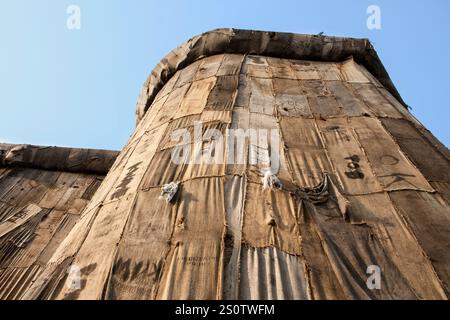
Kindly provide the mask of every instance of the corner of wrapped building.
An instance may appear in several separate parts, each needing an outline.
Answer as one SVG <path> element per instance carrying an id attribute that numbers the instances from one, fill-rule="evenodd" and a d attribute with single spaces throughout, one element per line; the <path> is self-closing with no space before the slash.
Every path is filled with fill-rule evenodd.
<path id="1" fill-rule="evenodd" d="M 29 286 L 21 289 L 19 298 L 30 299 L 447 299 L 450 294 L 450 153 L 407 110 L 377 60 L 373 63 L 356 49 L 360 45 L 373 51 L 366 41 L 305 36 L 311 44 L 298 57 L 288 50 L 303 43 L 276 33 L 256 33 L 260 42 L 252 44 L 244 31 L 226 29 L 208 33 L 190 40 L 165 58 L 146 82 L 138 104 L 138 122 L 136 130 L 67 236 L 60 240 Z M 193 133 L 197 122 L 202 122 L 203 130 L 214 129 L 227 140 L 231 129 L 256 129 L 277 131 L 280 166 L 276 176 L 279 187 L 266 187 L 260 173 L 266 169 L 250 159 L 271 156 L 272 142 L 255 147 L 246 139 L 242 163 L 228 162 L 227 148 L 220 163 L 173 163 L 172 156 L 178 144 L 170 138 L 179 129 Z M 372 291 L 367 285 L 367 267 L 375 264 L 381 268 L 381 289 Z M 72 265 L 80 269 L 80 287 L 73 289 L 67 270 Z M 202 149 L 209 149 L 215 140 L 207 138 L 200 141 Z M 233 47 L 240 36 L 250 48 Z M 7 233 L 0 233 L 0 247 Z"/>

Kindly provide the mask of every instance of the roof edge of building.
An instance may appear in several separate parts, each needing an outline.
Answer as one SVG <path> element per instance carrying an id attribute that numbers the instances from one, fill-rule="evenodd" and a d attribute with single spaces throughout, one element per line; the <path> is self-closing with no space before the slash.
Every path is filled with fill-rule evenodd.
<path id="1" fill-rule="evenodd" d="M 394 85 L 374 48 L 368 39 L 360 39 L 344 37 L 335 37 L 323 35 L 309 35 L 281 32 L 258 31 L 227 28 L 222 28 L 206 32 L 193 37 L 166 55 L 155 67 L 145 82 L 138 99 L 136 113 L 137 123 L 141 120 L 159 91 L 172 76 L 179 70 L 199 59 L 218 54 L 227 53 L 250 54 L 290 59 L 337 62 L 341 62 L 351 57 L 358 63 L 364 65 L 367 70 L 372 73 L 385 88 L 406 107 L 407 107 Z"/>
<path id="2" fill-rule="evenodd" d="M 119 153 L 118 151 L 90 149 L 32 145 L 22 144 L 8 144 L 0 143 L 0 167 L 27 167 L 45 170 L 54 170 L 67 172 L 91 174 L 106 175 L 109 171 L 117 157 Z"/>

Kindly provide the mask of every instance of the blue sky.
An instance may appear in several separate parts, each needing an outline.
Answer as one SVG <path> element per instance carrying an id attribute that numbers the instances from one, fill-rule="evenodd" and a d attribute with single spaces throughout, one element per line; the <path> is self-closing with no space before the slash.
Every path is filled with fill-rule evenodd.
<path id="1" fill-rule="evenodd" d="M 337 1 L 251 1 L 205 1 L 75 0 L 0 0 L 0 142 L 37 144 L 110 149 L 121 149 L 134 129 L 135 103 L 143 82 L 158 61 L 172 49 L 196 34 L 220 27 L 227 27 L 315 34 L 322 31 L 329 35 L 366 37 L 371 40 L 404 100 L 413 108 L 413 114 L 445 144 L 450 147 L 450 104 L 448 96 L 450 92 L 450 2 L 446 0 L 414 1 L 349 0 Z M 373 3 L 381 8 L 382 30 L 369 30 L 366 26 L 366 9 Z M 81 8 L 81 30 L 67 30 L 67 8 L 71 3 Z"/>

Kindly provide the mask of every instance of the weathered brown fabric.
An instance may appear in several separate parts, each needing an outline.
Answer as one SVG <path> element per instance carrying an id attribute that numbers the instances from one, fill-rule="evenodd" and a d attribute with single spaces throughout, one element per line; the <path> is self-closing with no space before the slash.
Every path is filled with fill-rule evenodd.
<path id="1" fill-rule="evenodd" d="M 450 234 L 449 180 L 450 164 L 447 151 L 402 105 L 369 43 L 361 40 L 222 30 L 198 37 L 172 52 L 155 70 L 147 83 L 137 128 L 68 236 L 60 240 L 52 255 L 36 270 L 27 271 L 35 280 L 31 286 L 24 286 L 19 297 L 27 299 L 446 299 L 450 296 L 449 254 Z M 276 174 L 281 186 L 264 188 L 264 173 L 274 145 L 272 141 L 256 145 L 246 138 L 241 155 L 243 162 L 235 163 L 228 158 L 231 150 L 226 148 L 220 164 L 192 163 L 174 164 L 170 157 L 183 146 L 170 135 L 183 127 L 193 136 L 197 120 L 201 121 L 203 138 L 184 143 L 204 151 L 216 150 L 215 139 L 208 129 L 221 133 L 227 143 L 229 129 L 271 129 L 279 135 L 280 168 Z M 381 268 L 381 289 L 369 290 L 367 268 L 375 264 Z M 66 271 L 70 265 L 81 269 L 81 288 L 72 288 Z M 179 187 L 169 202 L 160 197 L 162 187 L 172 182 Z M 29 222 L 18 220 L 19 225 L 31 225 L 41 216 L 36 207 L 28 206 Z M 11 235 L 11 224 L 0 224 L 0 231 Z"/>
<path id="2" fill-rule="evenodd" d="M 173 76 L 177 71 L 191 65 L 199 66 L 199 59 L 224 53 L 228 53 L 226 62 L 216 74 L 220 76 L 229 73 L 235 74 L 239 63 L 239 59 L 236 54 L 252 54 L 256 56 L 264 56 L 289 59 L 339 62 L 351 57 L 364 66 L 369 72 L 360 67 L 344 66 L 340 77 L 347 81 L 366 79 L 361 73 L 370 74 L 390 92 L 401 102 L 402 100 L 369 40 L 337 37 L 306 35 L 289 33 L 231 29 L 216 29 L 191 38 L 183 44 L 171 51 L 154 69 L 146 81 L 137 104 L 137 121 L 139 122 L 152 104 L 159 91 Z M 309 80 L 318 78 L 319 73 L 325 80 L 338 80 L 337 72 L 335 67 L 319 67 L 317 71 L 306 68 L 300 62 L 294 64 L 292 71 L 287 71 L 273 63 L 272 69 L 276 78 L 293 78 L 288 72 L 298 71 L 301 79 Z M 250 76 L 259 76 L 267 70 L 261 66 L 250 66 Z M 203 78 L 217 69 L 217 63 L 210 66 L 209 70 L 202 70 L 197 79 Z M 196 70 L 190 70 L 180 75 L 181 82 L 186 82 Z"/>
<path id="3" fill-rule="evenodd" d="M 101 183 L 104 177 L 117 156 L 118 152 L 96 150 L 0 144 L 0 151 L 3 164 L 0 168 L 0 299 L 20 299 L 46 265 L 58 246 L 70 232 Z"/>

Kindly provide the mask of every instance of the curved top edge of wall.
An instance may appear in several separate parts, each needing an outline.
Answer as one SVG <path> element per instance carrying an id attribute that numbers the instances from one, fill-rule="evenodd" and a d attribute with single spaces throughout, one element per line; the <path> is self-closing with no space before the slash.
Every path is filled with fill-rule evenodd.
<path id="1" fill-rule="evenodd" d="M 119 154 L 118 151 L 91 149 L 74 148 L 50 146 L 41 146 L 21 144 L 8 144 L 0 143 L 0 168 L 20 167 L 57 171 L 86 174 L 106 175 L 109 171 Z"/>
<path id="2" fill-rule="evenodd" d="M 227 28 L 222 28 L 206 32 L 193 37 L 167 54 L 155 67 L 145 82 L 137 102 L 136 119 L 138 124 L 151 105 L 158 92 L 177 71 L 187 66 L 196 60 L 210 56 L 224 53 L 247 54 L 260 55 L 279 58 L 334 62 L 340 62 L 352 57 L 357 63 L 361 64 L 378 79 L 381 84 L 400 102 L 407 107 L 394 85 L 371 43 L 368 39 L 361 39 L 320 35 L 310 35 L 279 32 L 258 31 Z"/>

